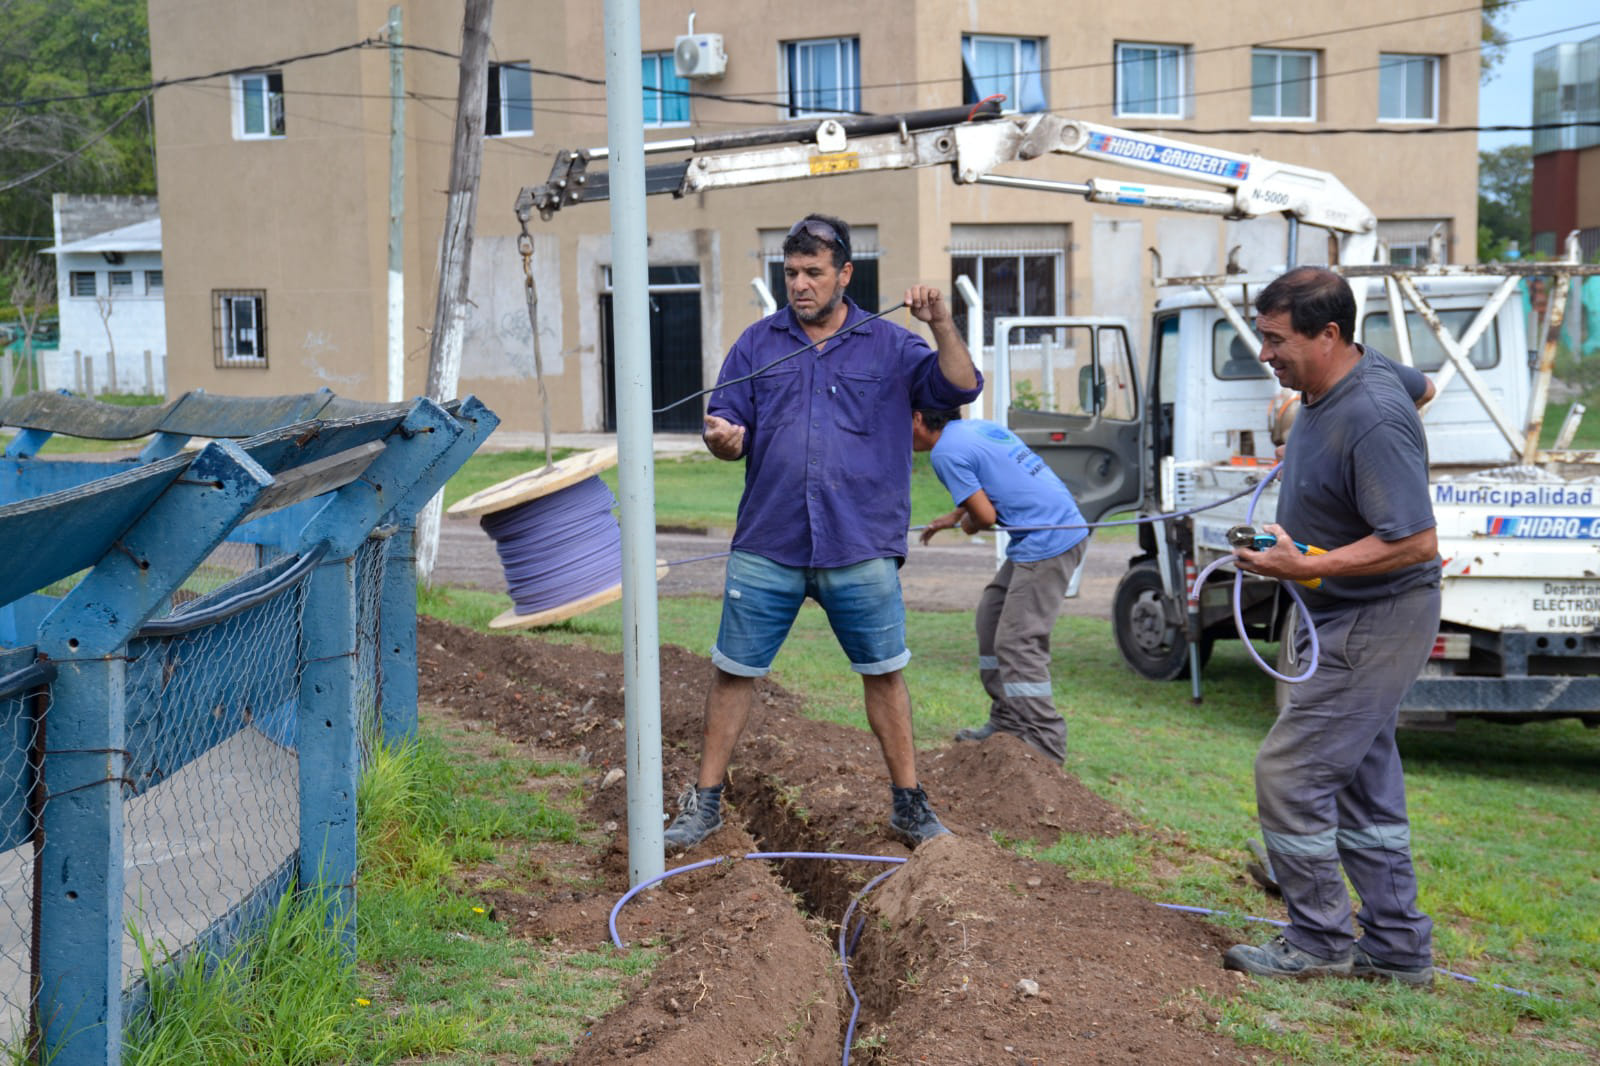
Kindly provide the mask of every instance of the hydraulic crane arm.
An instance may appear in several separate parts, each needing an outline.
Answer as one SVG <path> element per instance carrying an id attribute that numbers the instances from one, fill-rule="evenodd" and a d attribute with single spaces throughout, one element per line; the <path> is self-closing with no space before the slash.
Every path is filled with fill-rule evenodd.
<path id="1" fill-rule="evenodd" d="M 957 184 L 991 184 L 1080 195 L 1092 202 L 1161 208 L 1243 219 L 1279 213 L 1340 234 L 1341 263 L 1370 264 L 1376 248 L 1376 221 L 1371 211 L 1331 173 L 1177 140 L 1048 114 L 1000 115 L 998 100 L 977 107 L 828 120 L 646 144 L 646 153 L 687 152 L 687 160 L 646 167 L 646 194 L 686 194 L 840 174 L 948 165 Z M 547 183 L 522 189 L 515 209 L 525 222 L 535 209 L 546 219 L 563 206 L 608 198 L 608 174 L 588 171 L 589 162 L 607 157 L 606 149 L 561 151 Z M 994 174 L 994 168 L 1048 155 L 1079 156 L 1218 187 L 1205 189 L 1093 178 L 1083 183 Z"/>

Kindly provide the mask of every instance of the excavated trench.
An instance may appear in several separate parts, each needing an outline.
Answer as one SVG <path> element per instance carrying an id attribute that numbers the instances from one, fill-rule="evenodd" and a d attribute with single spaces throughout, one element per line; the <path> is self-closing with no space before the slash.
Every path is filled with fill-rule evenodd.
<path id="1" fill-rule="evenodd" d="M 888 1026 L 906 985 L 902 978 L 912 966 L 912 953 L 872 918 L 874 911 L 870 894 L 859 903 L 851 916 L 849 955 L 851 983 L 861 1004 L 855 1027 L 857 1035 Z M 746 778 L 743 787 L 728 796 L 743 826 L 763 852 L 839 853 L 838 843 L 811 821 L 799 790 L 780 779 L 765 775 L 754 779 Z M 837 949 L 839 927 L 851 903 L 869 881 L 889 868 L 889 864 L 811 859 L 783 859 L 769 863 L 775 877 L 797 900 L 802 917 L 826 923 L 830 946 Z M 869 1045 L 852 1054 L 851 1062 L 863 1065 L 883 1061 L 886 1047 Z M 853 1004 L 846 995 L 834 1059 L 841 1058 Z M 900 848 L 891 847 L 865 852 L 899 857 Z M 844 984 L 842 968 L 836 978 Z"/>

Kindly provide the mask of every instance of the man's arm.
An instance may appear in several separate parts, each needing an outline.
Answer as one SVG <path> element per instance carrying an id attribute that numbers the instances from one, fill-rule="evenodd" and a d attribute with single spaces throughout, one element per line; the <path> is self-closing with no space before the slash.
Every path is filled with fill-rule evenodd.
<path id="1" fill-rule="evenodd" d="M 1322 555 L 1303 555 L 1295 548 L 1289 535 L 1279 524 L 1268 523 L 1263 528 L 1277 537 L 1277 542 L 1266 551 L 1258 552 L 1241 548 L 1233 552 L 1247 571 L 1265 576 L 1297 581 L 1306 581 L 1318 578 L 1360 577 L 1386 573 L 1433 559 L 1438 554 L 1436 529 L 1431 527 L 1395 541 L 1385 541 L 1373 534 Z"/>
<path id="2" fill-rule="evenodd" d="M 970 390 L 978 386 L 978 376 L 969 351 L 938 288 L 924 285 L 915 285 L 906 291 L 905 300 L 913 317 L 929 326 L 934 338 L 940 372 L 949 383 L 957 388 Z"/>
<path id="3" fill-rule="evenodd" d="M 965 512 L 961 522 L 961 527 L 969 536 L 994 526 L 998 520 L 998 515 L 991 501 L 984 490 L 980 488 L 974 491 L 972 495 L 962 502 L 959 508 Z"/>
<path id="4" fill-rule="evenodd" d="M 945 529 L 953 528 L 961 524 L 965 517 L 966 513 L 963 508 L 958 506 L 951 512 L 931 520 L 923 527 L 920 536 L 920 542 L 924 545 L 930 543 L 933 536 L 938 532 Z"/>

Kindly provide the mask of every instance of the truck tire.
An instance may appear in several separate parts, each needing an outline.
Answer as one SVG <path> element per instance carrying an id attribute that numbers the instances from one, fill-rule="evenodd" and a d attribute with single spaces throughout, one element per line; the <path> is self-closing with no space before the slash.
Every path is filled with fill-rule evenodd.
<path id="1" fill-rule="evenodd" d="M 1135 672 L 1151 680 L 1168 681 L 1189 675 L 1189 645 L 1182 620 L 1185 613 L 1181 605 L 1174 604 L 1164 591 L 1159 573 L 1154 563 L 1144 562 L 1130 568 L 1119 581 L 1113 600 L 1113 627 L 1119 650 L 1127 663 Z"/>

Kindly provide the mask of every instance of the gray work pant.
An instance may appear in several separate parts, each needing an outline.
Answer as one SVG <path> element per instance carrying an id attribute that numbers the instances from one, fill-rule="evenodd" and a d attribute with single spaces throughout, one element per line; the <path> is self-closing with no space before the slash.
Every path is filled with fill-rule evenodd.
<path id="1" fill-rule="evenodd" d="M 1268 853 L 1288 907 L 1290 924 L 1284 935 L 1295 947 L 1324 958 L 1343 957 L 1353 943 L 1350 901 L 1340 870 L 1341 863 L 1361 901 L 1362 948 L 1375 958 L 1402 966 L 1431 965 L 1431 919 L 1419 910 L 1401 761 L 1396 742 L 1397 707 L 1430 654 L 1439 621 L 1440 590 L 1430 585 L 1381 600 L 1314 612 L 1320 644 L 1320 663 L 1313 679 L 1293 687 L 1290 702 L 1267 735 L 1254 763 L 1258 811 Z M 1309 662 L 1310 642 L 1302 627 L 1296 636 L 1297 662 Z"/>
<path id="2" fill-rule="evenodd" d="M 1013 734 L 1060 763 L 1066 754 L 1066 726 L 1053 701 L 1050 667 L 1050 634 L 1064 604 L 1065 591 L 1088 546 L 1087 538 L 1060 555 L 1033 562 L 1005 562 L 982 592 L 975 616 L 981 680 L 991 698 L 990 721 L 997 730 Z"/>

